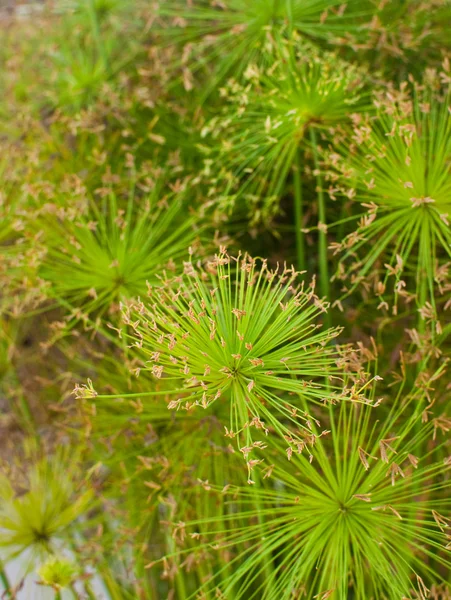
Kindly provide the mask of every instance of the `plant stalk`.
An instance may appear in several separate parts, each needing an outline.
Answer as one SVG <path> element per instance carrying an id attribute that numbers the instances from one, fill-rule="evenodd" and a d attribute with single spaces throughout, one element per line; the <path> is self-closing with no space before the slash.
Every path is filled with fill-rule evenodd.
<path id="1" fill-rule="evenodd" d="M 326 207 L 319 161 L 316 132 L 314 127 L 310 127 L 310 134 L 314 160 L 314 164 L 317 175 L 316 179 L 317 183 L 318 205 L 318 222 L 319 226 L 318 239 L 319 261 L 319 279 L 320 295 L 328 300 L 330 299 L 330 281 L 328 265 L 328 249 L 326 213 Z M 327 313 L 326 320 L 329 327 L 330 325 L 330 317 Z"/>
<path id="2" fill-rule="evenodd" d="M 301 167 L 301 155 L 298 151 L 298 159 L 294 167 L 294 208 L 295 226 L 296 240 L 297 262 L 298 269 L 301 271 L 305 271 L 305 245 L 304 234 L 302 230 L 303 226 L 303 205 L 302 190 Z"/>
<path id="3" fill-rule="evenodd" d="M 4 596 L 5 597 L 12 598 L 11 587 L 7 576 L 1 563 L 0 564 L 0 579 L 4 588 L 4 593 L 3 591 L 2 597 Z"/>

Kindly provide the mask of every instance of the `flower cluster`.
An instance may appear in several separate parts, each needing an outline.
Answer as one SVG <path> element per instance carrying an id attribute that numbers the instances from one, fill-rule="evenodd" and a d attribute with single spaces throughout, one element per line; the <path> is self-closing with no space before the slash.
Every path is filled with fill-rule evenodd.
<path id="1" fill-rule="evenodd" d="M 341 277 L 351 282 L 350 290 L 360 281 L 375 274 L 375 266 L 382 256 L 386 269 L 375 285 L 382 306 L 388 307 L 384 297 L 390 278 L 394 278 L 395 295 L 412 299 L 412 290 L 419 308 L 425 309 L 427 302 L 436 322 L 434 294 L 445 297 L 449 289 L 447 262 L 450 256 L 451 235 L 449 222 L 451 211 L 451 118 L 449 93 L 440 94 L 434 91 L 430 82 L 425 88 L 409 92 L 407 85 L 380 95 L 376 102 L 377 115 L 356 121 L 352 134 L 341 138 L 337 145 L 342 150 L 346 145 L 346 152 L 329 152 L 328 161 L 331 166 L 328 176 L 330 183 L 329 192 L 333 199 L 339 195 L 361 203 L 367 212 L 361 218 L 358 229 L 334 245 L 335 252 L 342 251 L 344 261 L 352 260 L 351 266 L 340 270 Z M 368 248 L 362 260 L 353 260 L 361 248 Z M 407 282 L 414 279 L 414 291 Z"/>
<path id="2" fill-rule="evenodd" d="M 331 379 L 337 371 L 338 354 L 330 342 L 339 334 L 339 329 L 322 330 L 316 319 L 326 310 L 327 304 L 315 297 L 314 286 L 296 282 L 298 276 L 293 268 L 270 269 L 266 261 L 258 261 L 246 255 L 233 258 L 223 252 L 203 268 L 190 262 L 185 264 L 185 273 L 181 278 L 150 287 L 148 300 L 129 303 L 124 312 L 124 320 L 130 326 L 132 345 L 143 353 L 143 368 L 151 371 L 154 376 L 176 386 L 168 408 L 190 410 L 198 405 L 206 409 L 227 403 L 230 418 L 225 434 L 241 439 L 240 448 L 246 457 L 255 445 L 261 447 L 262 441 L 253 442 L 251 431 L 255 429 L 265 433 L 272 429 L 283 435 L 300 451 L 308 441 L 314 439 L 311 417 L 306 408 L 306 402 L 328 403 L 334 401 L 334 384 Z"/>

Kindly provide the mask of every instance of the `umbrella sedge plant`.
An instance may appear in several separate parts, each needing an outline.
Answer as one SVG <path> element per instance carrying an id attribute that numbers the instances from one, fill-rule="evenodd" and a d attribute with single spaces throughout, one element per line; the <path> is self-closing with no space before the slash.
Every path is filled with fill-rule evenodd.
<path id="1" fill-rule="evenodd" d="M 329 379 L 337 371 L 340 355 L 330 342 L 341 332 L 338 328 L 322 330 L 317 318 L 327 310 L 327 305 L 315 296 L 313 284 L 298 283 L 295 268 L 280 267 L 272 271 L 265 260 L 256 260 L 246 255 L 233 258 L 222 248 L 220 254 L 205 265 L 186 262 L 183 276 L 150 287 L 147 300 L 131 301 L 124 309 L 123 318 L 129 329 L 126 339 L 142 359 L 141 370 L 148 370 L 164 387 L 159 391 L 149 391 L 148 395 L 171 395 L 168 409 L 192 411 L 197 406 L 212 412 L 227 400 L 229 416 L 225 429 L 227 437 L 236 439 L 251 472 L 254 461 L 250 456 L 254 450 L 264 449 L 264 435 L 272 430 L 285 437 L 290 449 L 292 443 L 306 445 L 311 438 L 310 415 L 290 399 L 297 394 L 319 403 L 326 397 L 333 401 L 335 387 Z"/>
<path id="2" fill-rule="evenodd" d="M 0 499 L 0 556 L 5 564 L 20 556 L 23 575 L 33 570 L 47 558 L 72 551 L 77 529 L 89 526 L 88 515 L 93 509 L 94 493 L 89 477 L 81 466 L 81 456 L 79 451 L 77 456 L 69 446 L 61 446 L 55 453 L 48 456 L 42 456 L 35 450 L 35 443 L 26 450 L 26 457 L 29 461 L 27 468 L 19 467 L 2 469 Z"/>
<path id="3" fill-rule="evenodd" d="M 283 448 L 276 438 L 269 441 L 274 451 L 272 467 L 264 486 L 257 488 L 209 485 L 223 500 L 225 514 L 218 518 L 205 518 L 200 512 L 198 519 L 184 523 L 184 542 L 179 543 L 179 564 L 187 555 L 203 556 L 206 551 L 213 562 L 210 576 L 190 598 L 202 597 L 290 599 L 294 597 L 366 600 L 370 598 L 430 598 L 429 592 L 432 586 L 447 585 L 451 567 L 450 474 L 451 464 L 449 454 L 444 459 L 437 459 L 435 453 L 438 448 L 449 448 L 449 440 L 437 433 L 438 428 L 448 432 L 434 418 L 417 429 L 429 404 L 427 388 L 441 373 L 435 372 L 430 381 L 409 391 L 402 383 L 384 408 L 387 399 L 376 399 L 374 379 L 357 377 L 343 392 L 342 400 L 329 408 L 328 435 L 319 437 L 310 457 L 304 453 L 292 455 L 290 462 L 283 459 Z M 226 565 L 221 558 L 225 553 L 230 557 Z"/>
<path id="4" fill-rule="evenodd" d="M 229 0 L 218 2 L 204 0 L 194 3 L 187 3 L 183 0 L 165 0 L 156 3 L 155 18 L 164 44 L 176 45 L 183 48 L 183 57 L 174 63 L 182 67 L 186 89 L 193 88 L 192 73 L 203 69 L 210 82 L 201 86 L 204 98 L 219 88 L 231 75 L 239 81 L 250 65 L 255 64 L 260 67 L 269 66 L 268 59 L 282 39 L 291 39 L 292 34 L 319 45 L 332 44 L 352 31 L 356 37 L 366 37 L 364 25 L 370 19 L 372 11 L 371 4 L 354 0 L 345 4 L 338 0 Z"/>
<path id="5" fill-rule="evenodd" d="M 433 331 L 439 333 L 438 304 L 443 304 L 449 291 L 449 260 L 451 256 L 451 232 L 449 222 L 451 210 L 451 118 L 449 89 L 439 92 L 427 83 L 422 86 L 415 84 L 410 89 L 407 84 L 381 95 L 376 101 L 377 114 L 356 124 L 351 136 L 337 134 L 337 141 L 325 162 L 330 166 L 328 178 L 333 199 L 340 193 L 355 202 L 360 202 L 366 210 L 358 224 L 358 228 L 333 246 L 335 252 L 342 252 L 342 265 L 337 274 L 345 283 L 345 296 L 349 295 L 363 280 L 373 285 L 382 307 L 388 308 L 386 290 L 394 290 L 393 310 L 396 315 L 398 298 L 402 296 L 409 301 L 414 300 L 420 315 L 419 328 L 424 330 L 426 320 L 431 322 Z"/>
<path id="6" fill-rule="evenodd" d="M 111 191 L 101 198 L 100 202 L 94 200 L 82 201 L 80 207 L 66 207 L 48 202 L 38 209 L 38 216 L 33 226 L 43 233 L 42 239 L 46 252 L 38 274 L 47 286 L 47 295 L 68 311 L 67 323 L 63 330 L 81 320 L 90 328 L 104 327 L 102 318 L 107 317 L 114 321 L 114 313 L 118 314 L 119 302 L 124 299 L 145 294 L 148 284 L 156 283 L 164 269 L 174 270 L 177 262 L 184 256 L 188 247 L 196 243 L 200 228 L 193 216 L 185 214 L 186 202 L 183 192 L 164 194 L 160 181 L 144 198 L 138 199 L 136 190 L 131 190 L 125 202 Z"/>
<path id="7" fill-rule="evenodd" d="M 38 573 L 41 580 L 39 584 L 53 588 L 55 592 L 55 600 L 61 600 L 62 598 L 61 590 L 70 587 L 79 574 L 79 571 L 74 563 L 68 559 L 63 558 L 51 557 L 39 568 Z"/>
<path id="8" fill-rule="evenodd" d="M 207 182 L 213 157 L 225 166 L 210 179 L 210 196 L 218 198 L 219 212 L 232 211 L 247 206 L 254 222 L 262 221 L 268 224 L 281 212 L 280 201 L 288 191 L 287 181 L 292 172 L 293 213 L 296 242 L 297 267 L 302 271 L 307 267 L 307 261 L 304 236 L 305 199 L 302 192 L 305 187 L 305 153 L 312 154 L 317 195 L 319 276 L 321 295 L 329 298 L 329 281 L 327 247 L 327 227 L 326 204 L 319 167 L 318 132 L 326 133 L 331 126 L 350 122 L 350 115 L 363 110 L 370 105 L 365 72 L 341 60 L 331 53 L 319 52 L 309 44 L 293 44 L 284 42 L 278 45 L 277 55 L 266 69 L 250 69 L 250 80 L 242 85 L 232 80 L 224 92 L 227 102 L 222 114 L 213 118 L 203 129 L 202 134 L 208 140 L 206 164 Z"/>
<path id="9" fill-rule="evenodd" d="M 144 23 L 140 22 L 139 18 L 128 18 L 125 12 L 118 2 L 97 2 L 91 0 L 80 2 L 61 2 L 52 13 L 52 21 L 40 59 L 36 61 L 34 56 L 30 56 L 30 63 L 43 79 L 35 89 L 43 94 L 39 99 L 39 104 L 51 111 L 56 110 L 68 114 L 76 114 L 100 101 L 108 95 L 121 90 L 124 84 L 122 79 L 126 71 L 129 78 L 135 74 L 135 66 L 142 60 L 143 54 Z"/>
<path id="10" fill-rule="evenodd" d="M 93 600 L 97 597 L 92 588 L 86 569 L 88 564 L 96 567 L 97 585 L 101 582 L 110 591 L 116 586 L 114 580 L 110 582 L 111 575 L 107 564 L 98 558 L 98 545 L 93 553 L 89 543 L 96 545 L 92 534 L 97 531 L 95 539 L 99 540 L 102 533 L 102 516 L 100 499 L 96 494 L 100 489 L 98 476 L 100 463 L 87 468 L 82 446 L 75 447 L 71 444 L 63 442 L 54 449 L 41 449 L 34 438 L 25 442 L 21 465 L 11 464 L 4 460 L 0 473 L 0 557 L 5 567 L 3 573 L 4 597 L 12 600 L 21 588 L 25 594 L 30 591 L 30 576 L 39 575 L 43 585 L 53 585 L 56 590 L 67 586 L 74 598 L 85 597 Z M 102 535 L 103 551 L 107 557 L 112 543 L 111 536 Z M 31 591 L 33 598 L 38 597 L 34 582 Z M 79 586 L 74 588 L 75 578 Z M 15 576 L 7 577 L 11 571 Z M 69 578 L 69 569 L 73 576 Z"/>

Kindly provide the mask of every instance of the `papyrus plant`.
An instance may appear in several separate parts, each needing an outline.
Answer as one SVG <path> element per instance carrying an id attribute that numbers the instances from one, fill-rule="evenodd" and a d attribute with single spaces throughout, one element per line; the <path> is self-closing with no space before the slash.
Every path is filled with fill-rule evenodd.
<path id="1" fill-rule="evenodd" d="M 356 122 L 351 136 L 337 134 L 337 143 L 329 155 L 330 170 L 329 175 L 331 196 L 336 199 L 340 193 L 354 202 L 360 202 L 367 212 L 363 214 L 356 230 L 334 245 L 335 252 L 343 251 L 343 263 L 338 275 L 346 282 L 348 291 L 354 290 L 359 283 L 366 280 L 373 284 L 382 306 L 388 306 L 386 298 L 390 290 L 395 292 L 394 311 L 398 297 L 403 296 L 409 301 L 413 299 L 423 318 L 437 322 L 437 305 L 445 300 L 449 291 L 449 265 L 451 237 L 450 223 L 451 199 L 451 120 L 449 91 L 435 91 L 429 82 L 424 86 L 415 86 L 412 91 L 406 84 L 380 95 L 376 102 L 377 115 Z M 442 80 L 447 80 L 449 68 L 445 62 Z"/>
<path id="2" fill-rule="evenodd" d="M 200 586 L 199 593 L 217 593 L 221 598 L 316 598 L 340 600 L 351 597 L 360 600 L 371 598 L 429 598 L 430 585 L 448 582 L 451 565 L 450 476 L 451 462 L 446 450 L 449 419 L 439 417 L 420 424 L 429 405 L 428 390 L 441 373 L 435 373 L 415 389 L 408 391 L 403 384 L 386 399 L 376 398 L 373 380 L 358 377 L 343 393 L 342 402 L 329 408 L 328 434 L 317 439 L 310 456 L 305 452 L 294 455 L 287 462 L 278 440 L 271 440 L 273 467 L 260 487 L 219 486 L 217 492 L 225 506 L 221 518 L 205 518 L 201 511 L 195 521 L 184 523 L 187 541 L 179 544 L 183 556 L 192 553 L 200 558 L 207 550 L 212 564 L 209 578 Z M 446 451 L 444 460 L 433 452 L 441 447 Z"/>
<path id="3" fill-rule="evenodd" d="M 136 197 L 133 190 L 124 202 L 113 193 L 108 193 L 100 201 L 83 199 L 72 207 L 46 203 L 39 210 L 34 226 L 43 233 L 41 239 L 46 250 L 39 274 L 47 285 L 49 297 L 69 310 L 69 321 L 83 320 L 89 326 L 99 327 L 101 318 L 118 312 L 119 300 L 145 294 L 148 284 L 157 282 L 164 269 L 173 270 L 178 260 L 185 255 L 187 247 L 195 243 L 197 232 L 193 217 L 185 213 L 186 205 L 182 194 L 166 194 L 161 191 L 161 184 L 156 184 L 152 191 L 143 198 Z"/>
<path id="4" fill-rule="evenodd" d="M 250 455 L 254 449 L 264 449 L 262 438 L 272 430 L 286 438 L 289 448 L 299 449 L 312 440 L 312 417 L 298 401 L 298 397 L 314 402 L 333 401 L 334 385 L 330 378 L 337 370 L 338 355 L 331 342 L 339 334 L 339 329 L 324 330 L 317 320 L 328 306 L 315 296 L 314 286 L 299 282 L 295 269 L 284 266 L 272 270 L 266 261 L 255 260 L 247 255 L 232 258 L 224 250 L 205 266 L 187 261 L 183 276 L 149 288 L 148 298 L 129 304 L 124 311 L 125 322 L 129 325 L 131 345 L 143 356 L 142 369 L 150 370 L 157 381 L 172 386 L 169 409 L 192 411 L 196 406 L 211 412 L 218 405 L 227 404 L 229 417 L 224 426 L 227 437 L 238 439 L 238 445 L 251 467 Z"/>
<path id="5" fill-rule="evenodd" d="M 365 32 L 364 24 L 371 16 L 371 4 L 365 1 L 353 0 L 344 4 L 339 0 L 229 0 L 218 2 L 201 0 L 195 4 L 187 3 L 182 0 L 162 0 L 155 3 L 155 23 L 161 30 L 163 43 L 178 44 L 180 49 L 179 60 L 174 63 L 182 69 L 187 90 L 193 87 L 192 73 L 205 69 L 207 76 L 210 70 L 209 83 L 203 85 L 203 94 L 209 94 L 216 89 L 230 76 L 240 78 L 249 66 L 254 63 L 260 66 L 268 65 L 268 57 L 274 52 L 278 42 L 284 39 L 291 39 L 292 34 L 320 45 L 336 43 L 347 34 L 353 33 L 357 38 Z"/>

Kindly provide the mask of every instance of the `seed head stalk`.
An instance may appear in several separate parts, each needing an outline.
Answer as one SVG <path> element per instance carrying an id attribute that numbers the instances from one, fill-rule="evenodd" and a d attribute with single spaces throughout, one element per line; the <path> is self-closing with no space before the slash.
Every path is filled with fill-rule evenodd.
<path id="1" fill-rule="evenodd" d="M 294 166 L 294 208 L 295 224 L 296 242 L 297 260 L 298 268 L 301 272 L 305 270 L 305 243 L 303 230 L 303 203 L 301 169 L 301 153 L 298 151 L 296 164 Z"/>
<path id="2" fill-rule="evenodd" d="M 320 167 L 317 146 L 317 141 L 316 132 L 314 127 L 310 127 L 310 134 L 313 152 L 315 169 L 317 173 L 318 214 L 319 228 L 318 248 L 319 252 L 319 281 L 321 296 L 326 298 L 330 298 L 330 290 L 327 249 L 327 237 L 326 208 L 322 182 L 322 178 L 320 174 Z M 325 318 L 327 326 L 330 327 L 330 316 L 328 313 Z"/>

